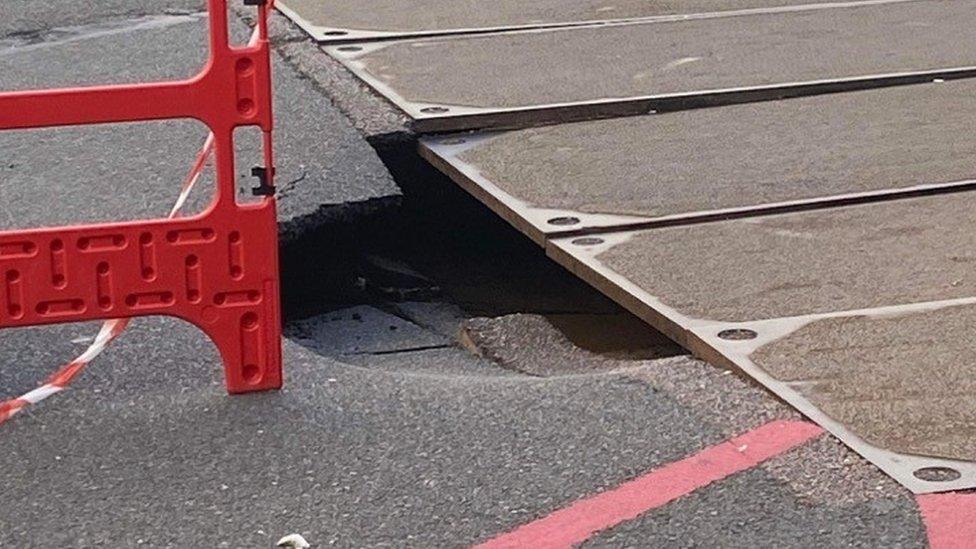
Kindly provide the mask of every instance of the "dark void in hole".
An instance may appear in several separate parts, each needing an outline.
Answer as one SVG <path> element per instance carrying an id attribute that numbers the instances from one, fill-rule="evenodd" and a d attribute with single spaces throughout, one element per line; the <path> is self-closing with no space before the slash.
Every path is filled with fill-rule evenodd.
<path id="1" fill-rule="evenodd" d="M 947 467 L 927 467 L 918 469 L 913 473 L 915 477 L 928 482 L 948 482 L 957 480 L 961 477 L 961 473 L 955 469 Z"/>
<path id="2" fill-rule="evenodd" d="M 724 340 L 737 341 L 754 339 L 759 335 L 755 331 L 747 329 L 730 329 L 719 332 L 718 337 Z"/>

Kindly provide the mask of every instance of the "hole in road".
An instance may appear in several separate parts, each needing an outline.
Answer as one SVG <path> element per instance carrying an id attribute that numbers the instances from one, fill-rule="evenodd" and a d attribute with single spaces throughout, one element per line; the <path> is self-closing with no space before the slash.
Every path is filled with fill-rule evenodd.
<path id="1" fill-rule="evenodd" d="M 603 355 L 626 359 L 647 359 L 685 353 L 663 336 L 548 257 L 543 249 L 417 156 L 415 144 L 407 144 L 398 158 L 383 157 L 404 193 L 401 203 L 367 215 L 322 226 L 281 248 L 284 317 L 291 322 L 364 305 L 399 315 L 403 304 L 427 303 L 448 305 L 466 318 L 485 317 L 494 318 L 521 313 L 542 316 L 577 347 Z M 445 333 L 455 340 L 464 319 L 451 319 Z"/>

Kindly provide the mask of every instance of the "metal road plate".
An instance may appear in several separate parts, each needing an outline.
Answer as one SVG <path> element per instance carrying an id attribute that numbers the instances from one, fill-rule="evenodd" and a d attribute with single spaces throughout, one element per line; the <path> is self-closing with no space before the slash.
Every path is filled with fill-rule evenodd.
<path id="1" fill-rule="evenodd" d="M 644 227 L 683 224 L 705 220 L 889 198 L 897 196 L 976 187 L 976 139 L 970 138 L 976 119 L 976 80 L 960 80 L 854 92 L 544 127 L 512 132 L 429 137 L 421 140 L 421 153 L 442 171 L 538 243 L 554 235 L 629 226 Z"/>
<path id="2" fill-rule="evenodd" d="M 496 31 L 651 18 L 662 19 L 735 13 L 744 11 L 788 9 L 793 7 L 846 2 L 825 2 L 821 0 L 684 0 L 680 2 L 656 0 L 620 0 L 610 3 L 600 0 L 495 0 L 488 9 L 478 0 L 413 0 L 407 7 L 402 0 L 286 0 L 276 3 L 276 7 L 299 25 L 315 39 L 322 42 L 342 42 L 463 33 Z"/>
<path id="3" fill-rule="evenodd" d="M 620 24 L 327 47 L 333 56 L 413 118 L 416 131 L 443 131 L 480 128 L 513 128 L 539 124 L 826 92 L 975 75 L 976 41 L 969 39 L 976 24 L 976 13 L 971 3 L 954 0 L 913 1 L 666 22 Z"/>
<path id="4" fill-rule="evenodd" d="M 976 254 L 976 191 L 710 223 L 557 239 L 546 246 L 553 258 L 680 343 L 714 363 L 742 370 L 818 423 L 912 491 L 922 493 L 976 488 L 976 329 Z"/>

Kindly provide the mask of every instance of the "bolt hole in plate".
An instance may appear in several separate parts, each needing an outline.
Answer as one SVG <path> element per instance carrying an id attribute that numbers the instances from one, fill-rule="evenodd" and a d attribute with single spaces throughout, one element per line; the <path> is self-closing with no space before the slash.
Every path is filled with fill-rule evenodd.
<path id="1" fill-rule="evenodd" d="M 961 474 L 958 470 L 948 467 L 924 467 L 914 471 L 914 476 L 919 479 L 930 482 L 949 482 L 957 480 L 961 478 Z"/>
<path id="2" fill-rule="evenodd" d="M 548 220 L 547 223 L 551 225 L 558 226 L 564 226 L 575 225 L 580 223 L 580 219 L 575 217 L 557 217 Z"/>
<path id="3" fill-rule="evenodd" d="M 584 238 L 579 238 L 572 241 L 573 245 L 586 246 L 592 246 L 601 244 L 605 242 L 605 240 L 601 238 L 595 237 L 582 237 Z"/>
<path id="4" fill-rule="evenodd" d="M 753 340 L 758 337 L 758 333 L 752 330 L 746 329 L 727 329 L 729 330 L 724 330 L 718 333 L 718 337 L 724 340 L 735 341 Z"/>

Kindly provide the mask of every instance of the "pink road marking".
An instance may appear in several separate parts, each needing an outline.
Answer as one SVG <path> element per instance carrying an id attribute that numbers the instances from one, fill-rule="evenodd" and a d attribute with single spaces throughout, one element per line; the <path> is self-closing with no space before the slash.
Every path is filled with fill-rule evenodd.
<path id="1" fill-rule="evenodd" d="M 704 450 L 680 461 L 669 464 L 605 492 L 578 501 L 563 509 L 479 545 L 478 549 L 524 548 L 543 549 L 569 548 L 585 541 L 598 532 L 635 518 L 648 511 L 664 505 L 707 485 L 749 468 L 798 446 L 822 434 L 823 430 L 817 425 L 803 421 L 774 421 L 745 434 Z"/>
<path id="2" fill-rule="evenodd" d="M 945 493 L 943 494 L 927 494 L 917 496 L 917 501 L 928 532 L 929 542 L 932 549 L 969 549 L 976 546 L 976 493 Z"/>

